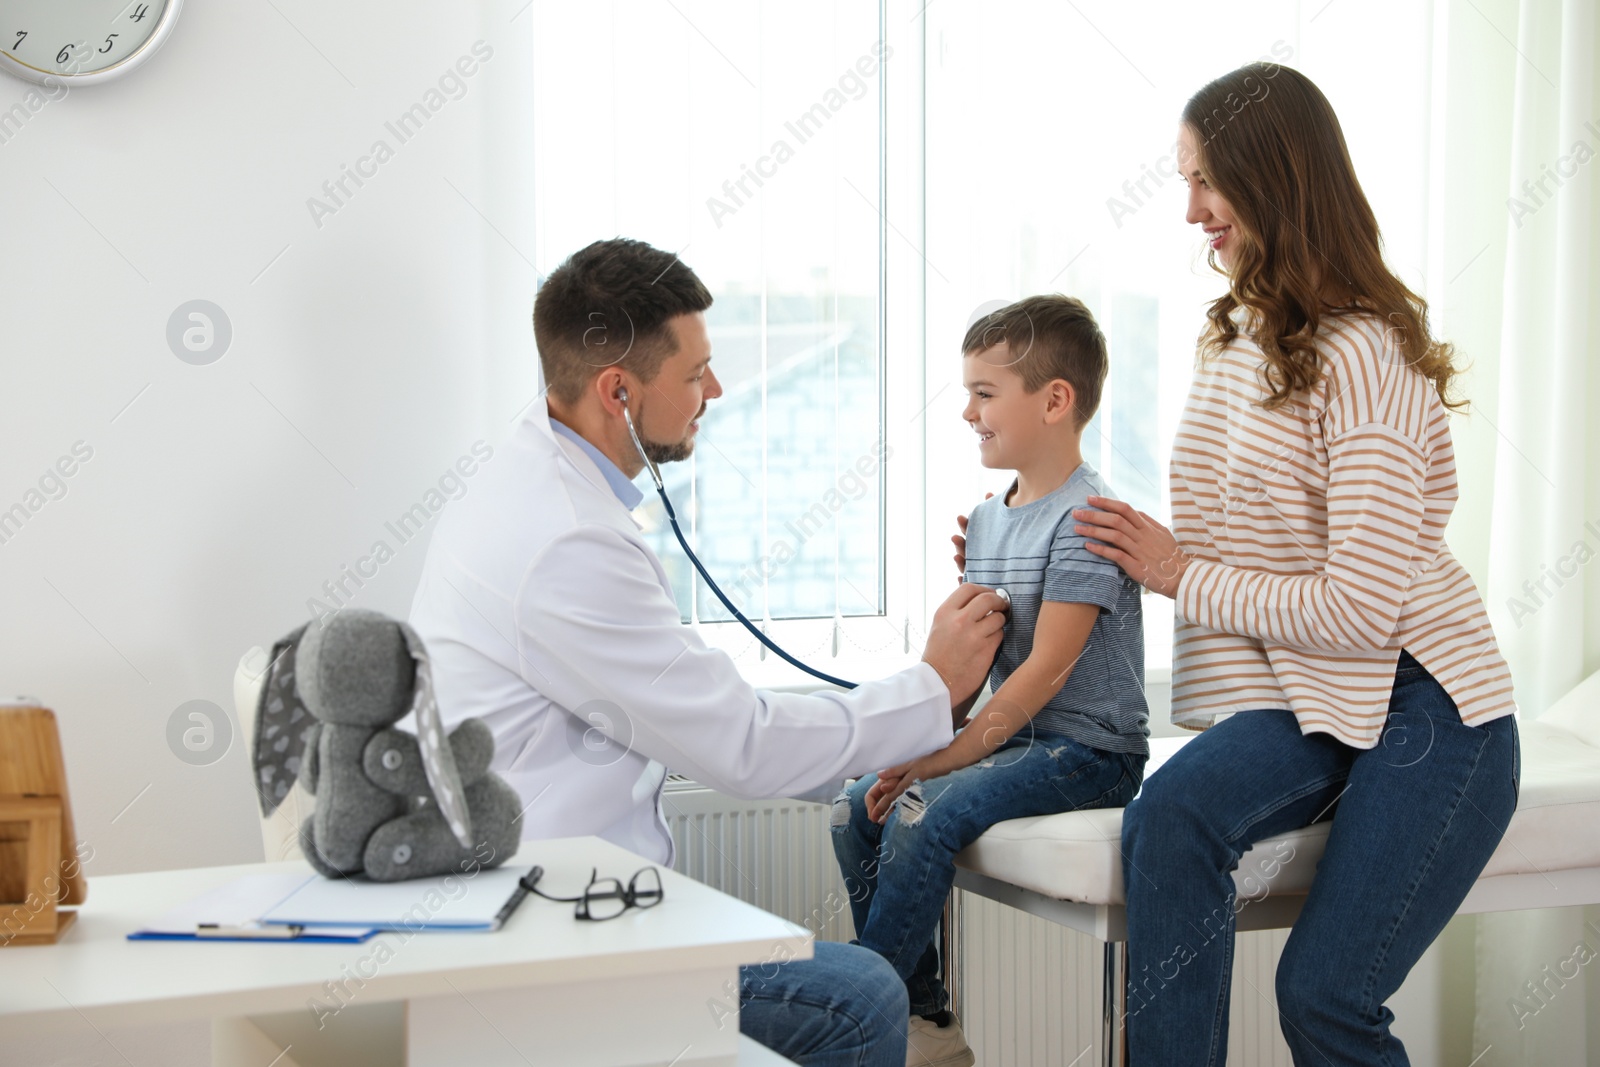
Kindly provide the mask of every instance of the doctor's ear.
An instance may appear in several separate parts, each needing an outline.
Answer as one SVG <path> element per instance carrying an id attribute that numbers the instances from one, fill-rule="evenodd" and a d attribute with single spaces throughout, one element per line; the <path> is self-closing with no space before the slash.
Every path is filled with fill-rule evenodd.
<path id="1" fill-rule="evenodd" d="M 613 416 L 617 415 L 627 403 L 630 395 L 624 376 L 614 368 L 606 368 L 590 386 L 605 412 Z"/>

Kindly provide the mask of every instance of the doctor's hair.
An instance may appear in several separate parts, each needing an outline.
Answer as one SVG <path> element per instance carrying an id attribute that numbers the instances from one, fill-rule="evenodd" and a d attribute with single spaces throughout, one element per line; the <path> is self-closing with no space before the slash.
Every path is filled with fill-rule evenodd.
<path id="1" fill-rule="evenodd" d="M 676 339 L 667 324 L 676 316 L 705 311 L 712 303 L 712 295 L 694 272 L 674 255 L 637 240 L 615 238 L 595 242 L 570 256 L 545 279 L 536 293 L 533 316 L 535 339 L 549 393 L 559 404 L 574 405 L 599 371 L 610 366 L 622 366 L 648 384 L 658 374 L 664 361 L 676 352 Z"/>
<path id="2" fill-rule="evenodd" d="M 1268 395 L 1261 405 L 1268 410 L 1284 405 L 1293 393 L 1312 390 L 1323 376 L 1316 337 L 1326 318 L 1359 316 L 1375 320 L 1384 333 L 1384 360 L 1408 365 L 1430 380 L 1446 407 L 1466 406 L 1450 397 L 1450 383 L 1457 373 L 1453 346 L 1431 335 L 1426 300 L 1408 288 L 1384 262 L 1379 225 L 1355 173 L 1338 118 L 1326 97 L 1310 79 L 1295 69 L 1266 61 L 1240 67 L 1200 88 L 1183 108 L 1182 119 L 1198 147 L 1198 176 L 1183 177 L 1205 182 L 1227 202 L 1235 218 L 1229 266 L 1222 266 L 1214 250 L 1207 253 L 1211 267 L 1229 278 L 1229 290 L 1207 306 L 1208 324 L 1199 347 L 1201 361 L 1221 353 L 1244 330 L 1263 355 Z"/>
<path id="3" fill-rule="evenodd" d="M 1092 313 L 1082 301 L 1059 293 L 1030 296 L 976 319 L 968 329 L 962 344 L 962 356 L 977 356 L 1002 343 L 1008 344 L 1006 365 L 1020 376 L 1025 390 L 1032 394 L 1058 378 L 1073 387 L 1075 424 L 1081 431 L 1098 409 L 1109 368 L 1106 340 Z"/>

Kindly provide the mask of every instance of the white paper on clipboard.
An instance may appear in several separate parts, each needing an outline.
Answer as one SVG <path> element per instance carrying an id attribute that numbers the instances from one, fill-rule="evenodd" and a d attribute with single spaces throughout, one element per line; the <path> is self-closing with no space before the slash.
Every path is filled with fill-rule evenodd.
<path id="1" fill-rule="evenodd" d="M 517 890 L 518 879 L 529 872 L 527 866 L 479 869 L 471 876 L 457 874 L 389 883 L 312 877 L 259 917 L 265 923 L 302 925 L 318 931 L 327 926 L 355 926 L 394 930 L 492 931 L 496 915 Z"/>
<path id="2" fill-rule="evenodd" d="M 251 930 L 263 914 L 290 896 L 309 881 L 319 877 L 301 872 L 274 872 L 246 875 L 194 897 L 171 909 L 130 936 L 136 939 L 148 939 L 194 937 L 202 925 L 245 931 Z M 371 934 L 372 927 L 353 924 L 346 926 L 317 930 L 321 938 L 347 938 L 357 941 Z"/>

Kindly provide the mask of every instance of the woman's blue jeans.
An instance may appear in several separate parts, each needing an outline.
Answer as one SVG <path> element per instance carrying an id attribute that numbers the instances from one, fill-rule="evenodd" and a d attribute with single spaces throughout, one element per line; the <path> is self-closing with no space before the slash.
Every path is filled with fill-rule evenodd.
<path id="1" fill-rule="evenodd" d="M 915 784 L 899 798 L 882 826 L 867 818 L 864 797 L 877 778 L 867 774 L 836 799 L 832 821 L 834 849 L 843 875 L 859 943 L 883 956 L 906 984 L 911 1014 L 934 1015 L 947 1005 L 934 935 L 954 879 L 954 856 L 994 824 L 1004 820 L 1090 808 L 1122 806 L 1138 791 L 1146 756 L 1103 752 L 1059 736 L 1035 734 L 1027 726 L 989 757 L 951 774 Z"/>
<path id="2" fill-rule="evenodd" d="M 1260 709 L 1234 715 L 1197 736 L 1151 776 L 1123 819 L 1123 863 L 1128 899 L 1129 988 L 1127 1030 L 1132 1067 L 1214 1066 L 1225 1062 L 1235 917 L 1251 900 L 1237 895 L 1231 872 L 1254 843 L 1331 817 L 1332 827 L 1309 894 L 1282 954 L 1276 978 L 1277 1007 L 1284 1036 L 1298 1067 L 1347 1067 L 1409 1063 L 1385 1003 L 1451 918 L 1499 843 L 1516 805 L 1520 769 L 1516 722 L 1509 715 L 1476 728 L 1463 725 L 1454 702 L 1423 666 L 1402 651 L 1384 732 L 1374 749 L 1356 750 L 1324 734 L 1302 735 L 1292 712 Z M 1288 855 L 1276 863 L 1313 862 Z"/>

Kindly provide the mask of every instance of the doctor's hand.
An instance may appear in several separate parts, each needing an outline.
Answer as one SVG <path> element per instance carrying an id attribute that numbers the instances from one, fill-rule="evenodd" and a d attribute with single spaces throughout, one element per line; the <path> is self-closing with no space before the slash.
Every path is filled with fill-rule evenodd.
<path id="1" fill-rule="evenodd" d="M 922 659 L 936 671 L 949 690 L 951 705 L 957 705 L 976 692 L 987 677 L 1003 635 L 1008 603 L 988 587 L 967 583 L 959 587 L 936 609 Z"/>

